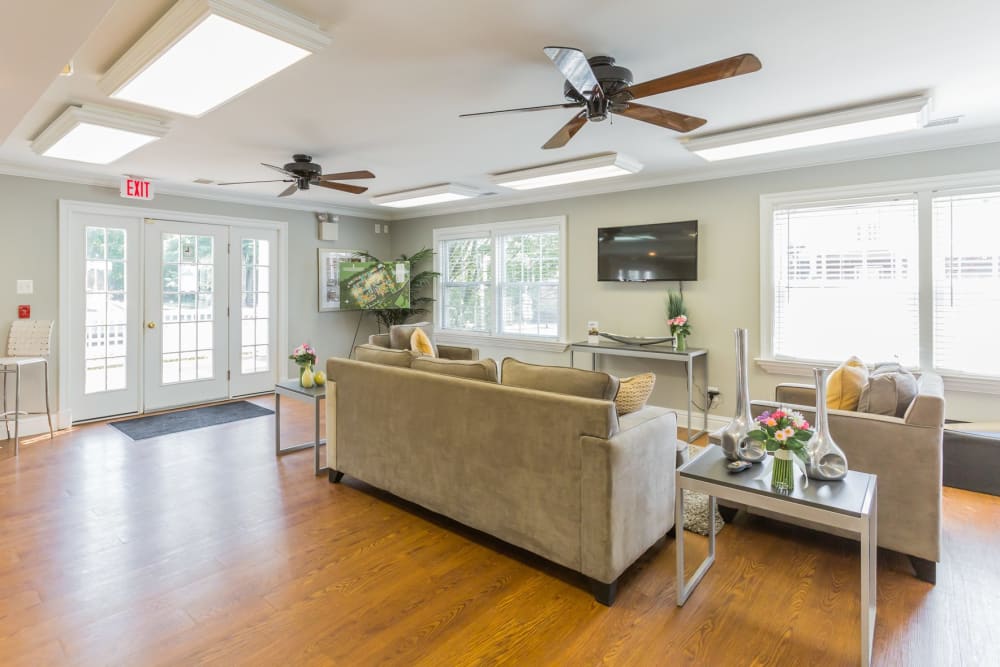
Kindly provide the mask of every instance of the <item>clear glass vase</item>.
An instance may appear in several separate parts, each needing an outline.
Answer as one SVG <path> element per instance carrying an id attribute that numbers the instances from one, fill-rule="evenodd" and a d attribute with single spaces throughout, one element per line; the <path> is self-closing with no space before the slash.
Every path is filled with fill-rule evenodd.
<path id="1" fill-rule="evenodd" d="M 785 449 L 779 449 L 774 452 L 771 482 L 771 486 L 773 490 L 779 493 L 789 493 L 794 490 L 796 473 L 792 451 Z"/>
<path id="2" fill-rule="evenodd" d="M 817 402 L 813 435 L 805 446 L 807 456 L 806 473 L 809 478 L 824 481 L 841 480 L 846 476 L 848 469 L 847 457 L 832 438 L 829 429 L 826 387 L 827 370 L 816 368 L 814 372 Z"/>

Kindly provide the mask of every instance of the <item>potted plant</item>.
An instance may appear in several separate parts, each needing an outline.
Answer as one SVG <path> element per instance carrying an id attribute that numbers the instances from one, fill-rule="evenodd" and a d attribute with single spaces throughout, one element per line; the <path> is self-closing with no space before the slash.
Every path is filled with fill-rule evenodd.
<path id="1" fill-rule="evenodd" d="M 787 493 L 793 490 L 795 478 L 793 456 L 798 456 L 803 463 L 808 461 L 806 446 L 813 434 L 809 423 L 800 412 L 788 411 L 780 408 L 772 412 L 764 412 L 755 419 L 756 427 L 747 433 L 747 438 L 764 444 L 768 452 L 774 452 L 771 485 L 775 491 Z"/>
<path id="2" fill-rule="evenodd" d="M 688 321 L 686 305 L 684 301 L 683 293 L 670 291 L 668 295 L 666 306 L 667 322 L 670 328 L 671 335 L 675 337 L 675 349 L 679 351 L 686 351 L 686 338 L 690 334 L 691 328 Z"/>

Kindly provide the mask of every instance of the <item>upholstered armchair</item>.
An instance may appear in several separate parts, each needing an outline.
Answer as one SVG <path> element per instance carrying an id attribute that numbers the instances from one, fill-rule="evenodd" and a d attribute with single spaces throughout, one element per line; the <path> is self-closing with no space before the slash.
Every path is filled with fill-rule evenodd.
<path id="1" fill-rule="evenodd" d="M 479 352 L 478 348 L 445 345 L 437 344 L 438 357 L 445 359 L 460 360 L 479 360 Z M 370 335 L 368 340 L 369 344 L 387 348 L 390 348 L 390 342 L 389 333 L 377 334 Z"/>

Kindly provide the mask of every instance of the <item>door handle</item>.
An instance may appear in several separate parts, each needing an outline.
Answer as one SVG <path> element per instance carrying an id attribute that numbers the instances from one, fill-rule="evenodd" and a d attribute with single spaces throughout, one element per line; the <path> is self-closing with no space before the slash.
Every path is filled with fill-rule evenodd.
<path id="1" fill-rule="evenodd" d="M 157 327 L 156 326 L 155 322 L 151 321 L 149 321 L 146 326 L 147 326 L 148 329 L 154 329 Z"/>

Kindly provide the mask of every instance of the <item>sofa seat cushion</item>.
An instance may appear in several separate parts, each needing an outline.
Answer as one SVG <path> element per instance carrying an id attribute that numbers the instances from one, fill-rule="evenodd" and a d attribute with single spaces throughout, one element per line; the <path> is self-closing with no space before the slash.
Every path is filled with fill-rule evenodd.
<path id="1" fill-rule="evenodd" d="M 868 370 L 864 363 L 856 356 L 852 356 L 831 373 L 827 382 L 827 408 L 853 411 L 857 410 L 862 390 L 868 380 Z"/>
<path id="2" fill-rule="evenodd" d="M 896 363 L 891 363 L 878 366 L 872 372 L 867 383 L 861 393 L 857 410 L 868 413 L 899 417 L 903 417 L 911 403 L 917 394 L 917 381 L 914 375 Z"/>
<path id="3" fill-rule="evenodd" d="M 370 344 L 364 344 L 355 347 L 355 358 L 359 361 L 383 365 L 410 368 L 415 355 L 409 350 L 397 350 Z"/>
<path id="4" fill-rule="evenodd" d="M 498 370 L 496 362 L 492 359 L 474 360 L 455 360 L 423 356 L 414 359 L 411 365 L 413 369 L 427 372 L 495 383 L 498 383 Z"/>
<path id="5" fill-rule="evenodd" d="M 620 380 L 619 388 L 614 400 L 618 417 L 636 412 L 644 407 L 652 392 L 655 384 L 655 374 L 650 372 L 626 378 Z"/>
<path id="6" fill-rule="evenodd" d="M 502 361 L 501 385 L 537 390 L 601 400 L 613 401 L 618 392 L 619 384 L 618 378 L 607 373 L 564 367 L 539 365 L 526 363 L 507 357 Z"/>

